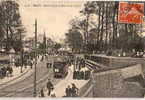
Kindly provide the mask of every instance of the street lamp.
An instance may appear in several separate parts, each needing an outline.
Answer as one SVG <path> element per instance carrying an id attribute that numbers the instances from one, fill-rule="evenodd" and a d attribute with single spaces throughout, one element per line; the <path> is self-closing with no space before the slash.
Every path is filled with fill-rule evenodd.
<path id="1" fill-rule="evenodd" d="M 35 61 L 34 74 L 34 87 L 33 96 L 36 97 L 37 96 L 36 87 L 36 73 L 37 69 L 36 71 L 37 59 L 37 49 L 36 51 L 37 47 L 37 18 L 35 21 Z"/>

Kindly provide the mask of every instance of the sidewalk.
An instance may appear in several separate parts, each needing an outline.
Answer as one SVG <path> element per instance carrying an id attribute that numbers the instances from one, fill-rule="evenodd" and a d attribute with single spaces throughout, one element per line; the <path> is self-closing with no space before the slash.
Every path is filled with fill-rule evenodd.
<path id="1" fill-rule="evenodd" d="M 73 77 L 73 67 L 72 65 L 69 69 L 69 70 L 68 74 L 66 78 L 61 80 L 59 83 L 54 86 L 53 94 L 54 92 L 56 96 L 57 97 L 61 97 L 65 96 L 65 90 L 68 86 L 68 85 L 72 86 L 71 85 L 73 82 L 79 90 L 81 88 L 89 81 L 87 80 L 74 80 Z M 48 96 L 47 95 L 48 91 L 47 90 L 45 87 L 44 90 L 45 97 L 50 97 Z"/>
<path id="2" fill-rule="evenodd" d="M 30 69 L 31 71 L 30 66 L 26 66 L 28 67 L 26 68 L 23 67 L 22 71 L 24 72 L 22 74 L 20 70 L 22 69 L 20 67 L 17 67 L 13 66 L 12 69 L 13 67 L 13 72 L 12 76 L 7 77 L 7 76 L 2 79 L 0 79 L 0 85 L 7 83 L 16 79 L 19 78 L 25 74 L 26 74 Z"/>
<path id="3" fill-rule="evenodd" d="M 13 67 L 13 73 L 11 77 L 5 77 L 2 79 L 0 79 L 0 88 L 4 88 L 3 87 L 9 84 L 12 84 L 13 83 L 24 79 L 33 73 L 34 69 L 34 66 L 31 70 L 30 66 L 27 66 L 26 69 L 23 65 L 23 70 L 22 68 L 23 73 L 21 73 L 21 67 L 17 67 L 13 66 L 12 69 Z M 41 57 L 38 59 L 38 63 L 39 62 Z"/>

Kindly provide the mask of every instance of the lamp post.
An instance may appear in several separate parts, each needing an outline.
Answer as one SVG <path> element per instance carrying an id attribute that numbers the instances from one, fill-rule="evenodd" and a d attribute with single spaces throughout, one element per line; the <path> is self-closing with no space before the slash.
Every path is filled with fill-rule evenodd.
<path id="1" fill-rule="evenodd" d="M 36 51 L 37 47 L 37 18 L 35 21 L 35 61 L 34 74 L 34 87 L 33 96 L 36 97 L 37 96 L 36 89 L 36 73 L 37 69 L 36 71 L 37 59 L 37 49 Z"/>
<path id="2" fill-rule="evenodd" d="M 22 47 L 20 51 L 21 59 L 21 68 L 20 72 L 23 73 L 23 69 L 22 71 L 23 67 L 23 47 L 22 43 L 23 45 L 22 40 L 22 33 L 20 31 L 20 39 L 21 45 Z"/>

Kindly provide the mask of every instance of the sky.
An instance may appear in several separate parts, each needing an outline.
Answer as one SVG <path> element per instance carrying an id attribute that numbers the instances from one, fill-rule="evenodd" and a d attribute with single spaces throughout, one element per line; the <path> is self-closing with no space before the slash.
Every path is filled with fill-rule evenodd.
<path id="1" fill-rule="evenodd" d="M 27 34 L 26 32 L 26 37 L 29 37 L 34 36 L 34 25 L 35 19 L 37 19 L 38 27 L 38 34 L 44 34 L 44 30 L 45 32 L 47 37 L 51 37 L 53 39 L 57 41 L 64 39 L 66 33 L 69 27 L 69 21 L 75 17 L 75 16 L 79 16 L 79 12 L 82 8 L 84 3 L 83 1 L 65 1 L 61 2 L 59 1 L 35 0 L 27 0 L 29 1 L 23 0 L 19 0 L 18 2 L 20 6 L 20 13 L 22 20 L 22 22 L 25 28 L 26 28 Z"/>
<path id="2" fill-rule="evenodd" d="M 49 37 L 56 41 L 60 41 L 64 39 L 65 38 L 65 34 L 69 28 L 69 21 L 77 16 L 81 15 L 79 13 L 79 12 L 82 8 L 83 10 L 84 1 L 73 1 L 61 0 L 63 1 L 55 0 L 56 1 L 52 0 L 17 0 L 20 6 L 20 13 L 22 20 L 22 22 L 26 29 L 27 33 L 26 32 L 26 37 L 30 37 L 34 36 L 34 25 L 35 19 L 37 19 L 38 27 L 38 35 L 40 34 L 44 34 L 44 30 L 45 32 L 47 37 Z M 63 8 L 62 6 L 63 4 Z M 145 37 L 145 34 L 144 35 Z"/>

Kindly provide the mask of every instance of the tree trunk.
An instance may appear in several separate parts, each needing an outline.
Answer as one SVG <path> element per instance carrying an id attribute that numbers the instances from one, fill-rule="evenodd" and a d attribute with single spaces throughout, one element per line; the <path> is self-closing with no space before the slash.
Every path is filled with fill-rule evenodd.
<path id="1" fill-rule="evenodd" d="M 105 12 L 104 5 L 104 1 L 102 5 L 102 9 L 101 22 L 101 28 L 100 41 L 100 50 L 103 50 L 103 37 L 104 29 L 103 31 L 104 27 L 104 12 L 105 14 L 104 10 Z"/>

